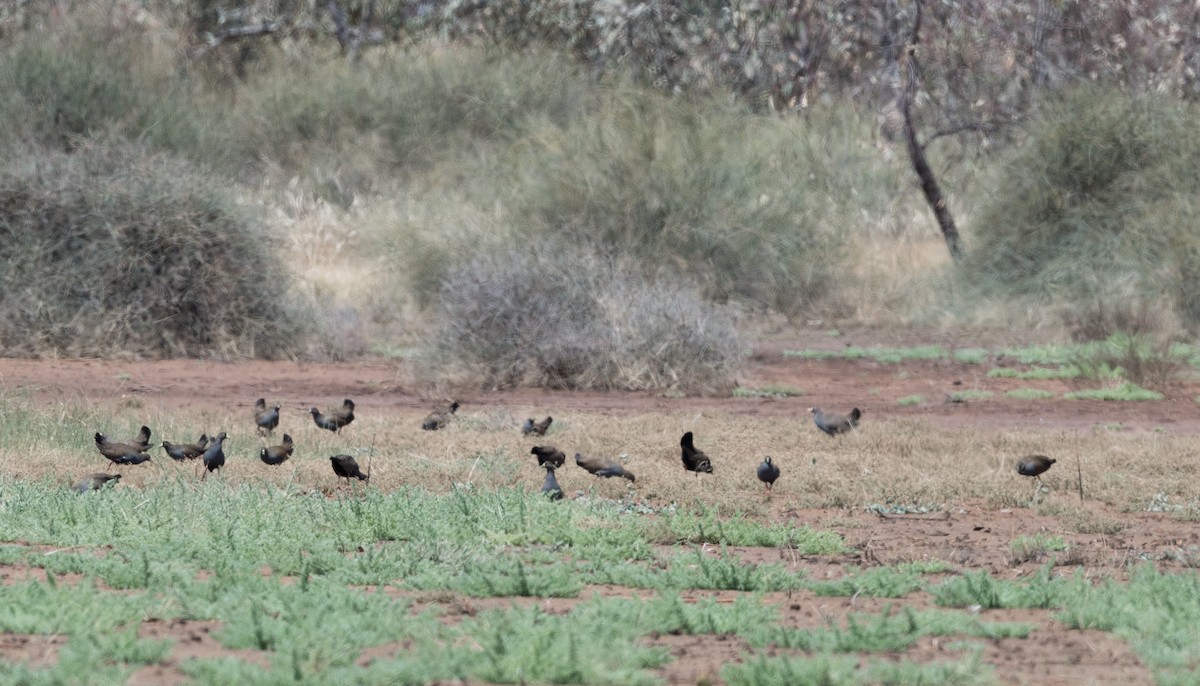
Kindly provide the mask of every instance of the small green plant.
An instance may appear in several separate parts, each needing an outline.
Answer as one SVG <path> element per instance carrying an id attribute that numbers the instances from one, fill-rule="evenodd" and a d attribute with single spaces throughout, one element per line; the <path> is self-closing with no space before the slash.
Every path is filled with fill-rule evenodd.
<path id="1" fill-rule="evenodd" d="M 1118 386 L 1106 388 L 1075 391 L 1064 394 L 1064 398 L 1071 400 L 1080 400 L 1085 399 L 1111 401 L 1148 401 L 1161 400 L 1164 396 L 1158 392 L 1142 388 L 1131 382 L 1126 381 Z"/>
<path id="2" fill-rule="evenodd" d="M 990 354 L 988 350 L 981 348 L 962 348 L 954 350 L 954 358 L 960 362 L 971 364 L 981 364 L 988 358 Z"/>
<path id="3" fill-rule="evenodd" d="M 924 396 L 917 394 L 902 397 L 897 399 L 897 404 L 901 406 L 909 406 L 918 405 L 924 402 Z"/>
<path id="4" fill-rule="evenodd" d="M 947 394 L 946 401 L 953 403 L 959 403 L 985 399 L 992 396 L 992 392 L 983 390 L 973 389 L 965 389 L 967 390 L 958 391 Z"/>
<path id="5" fill-rule="evenodd" d="M 1041 389 L 1031 388 L 1021 388 L 1007 391 L 1005 395 L 1012 398 L 1022 400 L 1041 400 L 1055 398 L 1055 393 Z"/>
<path id="6" fill-rule="evenodd" d="M 779 398 L 803 396 L 805 394 L 803 390 L 797 387 L 785 384 L 769 384 L 764 386 L 753 388 L 739 386 L 732 390 L 733 397 L 760 398 Z"/>
<path id="7" fill-rule="evenodd" d="M 1040 534 L 1031 536 L 1020 535 L 1010 543 L 1009 563 L 1014 566 L 1032 561 L 1039 561 L 1047 557 L 1049 552 L 1062 552 L 1067 550 L 1067 545 L 1061 536 L 1050 536 Z"/>

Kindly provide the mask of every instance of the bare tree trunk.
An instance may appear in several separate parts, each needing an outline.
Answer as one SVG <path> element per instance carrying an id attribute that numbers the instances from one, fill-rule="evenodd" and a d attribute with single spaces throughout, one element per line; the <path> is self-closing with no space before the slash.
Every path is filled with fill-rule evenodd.
<path id="1" fill-rule="evenodd" d="M 920 181 L 925 198 L 935 216 L 952 258 L 957 262 L 962 258 L 961 241 L 955 222 L 924 152 L 924 146 L 918 141 L 911 108 L 918 86 L 918 66 L 916 62 L 916 55 L 922 18 L 922 0 L 916 0 L 916 13 L 906 48 L 902 73 L 903 81 L 898 106 L 904 121 L 904 136 L 911 163 Z"/>

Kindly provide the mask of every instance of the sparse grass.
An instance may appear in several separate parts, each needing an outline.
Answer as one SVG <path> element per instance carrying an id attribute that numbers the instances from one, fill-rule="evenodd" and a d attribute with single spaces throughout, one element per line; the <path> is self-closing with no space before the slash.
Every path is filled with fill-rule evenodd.
<path id="1" fill-rule="evenodd" d="M 1067 545 L 1061 536 L 1049 536 L 1040 534 L 1031 536 L 1022 535 L 1010 542 L 1009 564 L 1014 566 L 1027 562 L 1044 560 L 1052 552 L 1063 552 L 1067 550 Z"/>
<path id="2" fill-rule="evenodd" d="M 918 405 L 924 402 L 924 396 L 918 394 L 916 395 L 911 395 L 902 397 L 897 399 L 896 404 L 902 406 L 909 406 Z"/>
<path id="3" fill-rule="evenodd" d="M 734 397 L 749 397 L 753 398 L 757 397 L 778 398 L 803 396 L 805 393 L 802 389 L 788 384 L 768 384 L 763 386 L 753 388 L 740 386 L 733 389 L 732 393 Z"/>
<path id="4" fill-rule="evenodd" d="M 903 348 L 871 347 L 870 348 L 848 347 L 841 350 L 823 350 L 817 349 L 795 350 L 784 350 L 782 355 L 799 357 L 807 359 L 831 359 L 835 358 L 854 359 L 868 358 L 883 363 L 897 364 L 902 362 L 944 359 L 949 358 L 949 351 L 944 347 L 933 345 L 925 345 Z"/>
<path id="5" fill-rule="evenodd" d="M 1085 399 L 1111 401 L 1148 401 L 1161 400 L 1164 396 L 1158 392 L 1142 388 L 1130 382 L 1124 382 L 1118 386 L 1105 388 L 1075 391 L 1064 393 L 1064 398 L 1070 400 L 1080 400 Z"/>
<path id="6" fill-rule="evenodd" d="M 1008 391 L 1004 394 L 1008 397 L 1021 400 L 1040 400 L 1051 399 L 1055 397 L 1054 393 L 1046 390 L 1033 388 L 1021 388 Z"/>
<path id="7" fill-rule="evenodd" d="M 947 402 L 966 402 L 985 399 L 992 396 L 992 392 L 983 390 L 973 389 L 966 389 L 961 391 L 957 391 L 947 394 Z"/>

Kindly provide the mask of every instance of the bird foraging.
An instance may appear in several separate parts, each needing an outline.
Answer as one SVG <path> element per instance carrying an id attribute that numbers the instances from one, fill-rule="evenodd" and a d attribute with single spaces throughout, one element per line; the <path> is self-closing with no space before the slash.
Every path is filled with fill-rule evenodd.
<path id="1" fill-rule="evenodd" d="M 260 458 L 265 464 L 274 466 L 279 465 L 286 461 L 293 454 L 294 446 L 293 439 L 289 434 L 284 433 L 281 445 L 265 447 L 260 450 Z"/>
<path id="2" fill-rule="evenodd" d="M 544 436 L 553 420 L 551 416 L 548 416 L 543 421 L 535 422 L 533 418 L 528 418 L 525 422 L 522 428 L 522 435 L 527 436 L 531 434 L 538 436 Z"/>
<path id="3" fill-rule="evenodd" d="M 1017 471 L 1019 475 L 1032 477 L 1040 482 L 1040 475 L 1047 471 L 1058 460 L 1042 455 L 1029 455 L 1020 459 L 1017 464 Z"/>
<path id="4" fill-rule="evenodd" d="M 817 407 L 813 407 L 808 410 L 812 413 L 814 422 L 819 429 L 830 436 L 848 432 L 856 427 L 862 415 L 861 409 L 855 407 L 846 415 L 833 413 L 825 414 Z"/>
<path id="5" fill-rule="evenodd" d="M 690 430 L 682 436 L 680 443 L 682 450 L 682 461 L 685 470 L 695 472 L 698 476 L 700 472 L 712 474 L 713 470 L 709 457 L 702 451 L 695 449 L 693 442 L 693 434 Z"/>
<path id="6" fill-rule="evenodd" d="M 84 477 L 74 485 L 74 490 L 80 493 L 86 493 L 90 491 L 103 489 L 110 482 L 114 483 L 118 481 L 122 478 L 121 474 L 93 473 Z"/>
<path id="7" fill-rule="evenodd" d="M 120 465 L 131 465 L 140 464 L 151 459 L 149 455 L 144 452 L 144 448 L 139 444 L 126 443 L 109 441 L 104 434 L 97 432 L 94 437 L 97 448 L 105 457 L 115 464 Z"/>
<path id="8" fill-rule="evenodd" d="M 577 465 L 595 476 L 607 478 L 614 477 L 621 477 L 627 479 L 631 482 L 635 482 L 635 475 L 613 460 L 608 458 L 591 456 L 586 457 L 577 452 L 574 457 Z"/>
<path id="9" fill-rule="evenodd" d="M 457 401 L 454 401 L 447 406 L 436 408 L 422 420 L 421 429 L 428 431 L 438 430 L 446 426 L 460 405 Z"/>
<path id="10" fill-rule="evenodd" d="M 547 445 L 545 446 L 534 446 L 530 452 L 537 456 L 539 466 L 544 466 L 551 463 L 555 468 L 562 467 L 565 462 L 566 457 L 564 453 L 553 446 Z"/>
<path id="11" fill-rule="evenodd" d="M 546 470 L 546 476 L 541 491 L 542 494 L 547 496 L 552 500 L 562 500 L 564 496 L 562 490 L 557 481 L 555 475 L 555 465 L 551 463 L 547 463 L 543 465 Z"/>
<path id="12" fill-rule="evenodd" d="M 265 398 L 260 398 L 255 402 L 254 416 L 255 422 L 259 432 L 265 434 L 270 434 L 278 426 L 280 418 L 280 405 L 276 405 L 269 407 L 266 405 Z"/>
<path id="13" fill-rule="evenodd" d="M 335 474 L 339 479 L 343 478 L 347 479 L 348 484 L 351 478 L 356 478 L 362 481 L 368 481 L 369 477 L 363 473 L 355 459 L 349 455 L 342 454 L 330 457 L 332 468 Z"/>
<path id="14" fill-rule="evenodd" d="M 161 445 L 170 458 L 177 461 L 182 461 L 197 458 L 203 454 L 207 446 L 209 440 L 206 434 L 201 434 L 196 443 L 190 444 L 174 444 L 169 441 L 163 441 Z"/>
<path id="15" fill-rule="evenodd" d="M 781 472 L 778 466 L 774 464 L 770 456 L 766 456 L 763 462 L 758 465 L 757 470 L 757 478 L 765 484 L 768 491 L 773 490 L 773 484 L 779 477 Z"/>

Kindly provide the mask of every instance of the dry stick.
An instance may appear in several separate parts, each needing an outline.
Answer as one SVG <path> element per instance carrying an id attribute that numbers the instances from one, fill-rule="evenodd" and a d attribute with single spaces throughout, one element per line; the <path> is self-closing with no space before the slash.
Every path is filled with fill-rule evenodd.
<path id="1" fill-rule="evenodd" d="M 1084 502 L 1084 493 L 1082 480 L 1081 461 L 1079 454 L 1078 429 L 1077 429 L 1073 431 L 1075 435 L 1076 461 L 1077 465 L 1077 482 L 1078 490 L 1081 502 Z"/>
<path id="2" fill-rule="evenodd" d="M 366 475 L 367 477 L 367 484 L 369 484 L 373 454 L 373 450 L 375 439 L 377 434 L 373 434 L 371 442 L 368 451 L 368 466 Z"/>

